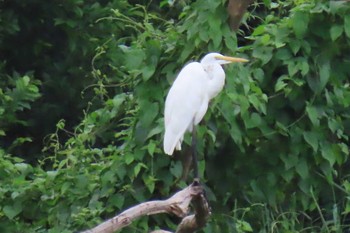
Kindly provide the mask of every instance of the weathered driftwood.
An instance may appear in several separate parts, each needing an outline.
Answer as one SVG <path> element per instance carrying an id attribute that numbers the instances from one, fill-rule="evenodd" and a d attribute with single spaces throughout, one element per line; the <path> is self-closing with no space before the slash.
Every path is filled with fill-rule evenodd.
<path id="1" fill-rule="evenodd" d="M 194 181 L 191 185 L 173 195 L 173 196 L 166 200 L 160 201 L 151 201 L 139 204 L 126 210 L 120 214 L 112 218 L 89 230 L 82 232 L 83 233 L 112 233 L 132 223 L 136 219 L 142 216 L 163 213 L 173 214 L 183 219 L 175 233 L 188 233 L 196 231 L 204 226 L 210 214 L 210 210 L 207 201 L 203 194 L 203 188 L 200 186 L 198 181 Z M 187 216 L 189 210 L 189 206 L 192 201 L 195 213 L 194 215 Z M 151 233 L 170 233 L 172 232 L 161 230 L 156 230 Z"/>

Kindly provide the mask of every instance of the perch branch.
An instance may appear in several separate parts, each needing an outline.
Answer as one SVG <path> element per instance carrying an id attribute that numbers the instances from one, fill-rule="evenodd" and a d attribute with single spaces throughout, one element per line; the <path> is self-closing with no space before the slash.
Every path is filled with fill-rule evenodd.
<path id="1" fill-rule="evenodd" d="M 176 233 L 192 233 L 204 227 L 210 215 L 211 214 L 209 205 L 203 193 L 201 193 L 193 198 L 192 201 L 195 212 L 195 214 L 186 217 L 182 220 L 177 229 Z"/>
<path id="2" fill-rule="evenodd" d="M 189 205 L 194 197 L 201 196 L 203 192 L 202 186 L 198 185 L 198 181 L 196 181 L 186 188 L 178 192 L 168 199 L 161 201 L 151 201 L 139 204 L 126 210 L 120 214 L 104 222 L 97 226 L 92 229 L 82 232 L 83 233 L 112 233 L 132 223 L 132 221 L 142 216 L 163 213 L 173 214 L 181 218 L 185 217 L 188 213 L 189 209 Z M 167 232 L 165 231 L 157 231 L 160 232 Z"/>

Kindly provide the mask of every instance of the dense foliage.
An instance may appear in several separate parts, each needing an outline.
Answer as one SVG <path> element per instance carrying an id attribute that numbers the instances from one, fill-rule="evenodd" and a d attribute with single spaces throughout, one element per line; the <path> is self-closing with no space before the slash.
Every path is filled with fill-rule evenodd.
<path id="1" fill-rule="evenodd" d="M 91 227 L 130 206 L 149 199 L 165 198 L 191 181 L 190 177 L 185 181 L 179 181 L 182 173 L 182 165 L 179 159 L 165 156 L 162 149 L 164 99 L 171 84 L 180 68 L 190 60 L 196 60 L 209 51 L 217 51 L 229 55 L 236 55 L 250 59 L 249 65 L 230 65 L 225 68 L 227 76 L 225 89 L 211 104 L 203 122 L 198 128 L 200 160 L 200 171 L 214 213 L 203 232 L 339 232 L 349 228 L 350 198 L 349 168 L 350 96 L 350 4 L 342 1 L 258 1 L 250 7 L 237 34 L 231 31 L 227 23 L 226 1 L 128 1 L 124 0 L 104 1 L 71 0 L 58 3 L 14 0 L 1 2 L 0 17 L 0 232 L 74 232 Z M 177 221 L 166 216 L 141 219 L 124 232 L 145 232 L 158 227 L 172 229 Z M 185 138 L 186 145 L 190 143 L 190 138 Z M 182 154 L 188 153 L 185 145 Z"/>

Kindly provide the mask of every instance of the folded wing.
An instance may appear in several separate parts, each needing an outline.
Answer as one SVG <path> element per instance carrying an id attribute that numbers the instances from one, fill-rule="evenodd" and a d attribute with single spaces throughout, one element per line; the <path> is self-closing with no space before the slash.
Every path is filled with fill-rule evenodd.
<path id="1" fill-rule="evenodd" d="M 208 79 L 207 74 L 200 63 L 196 62 L 192 62 L 185 66 L 180 72 L 173 84 L 166 99 L 165 106 L 165 125 L 164 148 L 165 154 L 172 155 L 175 148 L 180 149 L 183 138 L 186 131 L 192 131 L 193 127 L 193 124 L 198 124 L 206 113 L 209 101 L 207 92 L 208 86 Z"/>

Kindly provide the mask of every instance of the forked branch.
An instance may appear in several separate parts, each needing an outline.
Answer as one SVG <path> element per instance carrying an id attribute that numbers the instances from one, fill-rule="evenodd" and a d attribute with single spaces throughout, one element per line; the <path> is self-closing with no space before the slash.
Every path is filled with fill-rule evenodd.
<path id="1" fill-rule="evenodd" d="M 173 214 L 183 219 L 179 225 L 176 233 L 188 233 L 196 231 L 204 226 L 210 214 L 209 206 L 203 194 L 203 188 L 200 186 L 198 181 L 194 181 L 191 185 L 173 195 L 173 196 L 166 200 L 151 201 L 139 204 L 126 210 L 120 214 L 112 218 L 89 230 L 82 232 L 83 233 L 112 233 L 125 227 L 132 223 L 136 219 L 142 216 L 163 213 Z M 195 212 L 194 215 L 187 216 L 189 210 L 189 206 L 192 201 Z M 172 233 L 168 231 L 158 230 L 151 233 Z"/>

